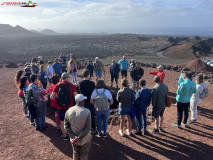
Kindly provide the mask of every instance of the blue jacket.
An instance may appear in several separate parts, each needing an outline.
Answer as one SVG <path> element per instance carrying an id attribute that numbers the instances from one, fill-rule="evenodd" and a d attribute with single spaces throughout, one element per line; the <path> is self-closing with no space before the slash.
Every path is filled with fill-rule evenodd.
<path id="1" fill-rule="evenodd" d="M 121 59 L 118 63 L 120 65 L 120 69 L 123 70 L 121 71 L 128 70 L 129 65 L 128 60 L 125 60 Z"/>
<path id="2" fill-rule="evenodd" d="M 177 94 L 176 98 L 177 102 L 185 103 L 189 103 L 192 95 L 194 92 L 194 94 L 197 92 L 196 87 L 196 83 L 190 80 L 191 79 L 186 79 L 183 83 L 182 82 L 180 86 L 177 90 L 176 94 Z"/>
<path id="3" fill-rule="evenodd" d="M 44 71 L 40 70 L 39 72 L 40 74 L 40 78 L 38 79 L 42 82 L 47 82 L 47 73 L 44 69 Z"/>
<path id="4" fill-rule="evenodd" d="M 85 69 L 88 69 L 90 72 L 90 76 L 94 75 L 93 74 L 93 72 L 94 68 L 93 65 L 88 64 Z"/>
<path id="5" fill-rule="evenodd" d="M 120 70 L 119 64 L 117 63 L 113 64 L 111 64 L 110 69 L 110 73 L 111 75 L 115 75 L 119 74 Z"/>
<path id="6" fill-rule="evenodd" d="M 139 90 L 136 94 L 135 103 L 134 103 L 136 108 L 146 108 L 150 105 L 151 101 L 151 99 L 152 95 L 150 89 L 144 88 L 146 89 L 143 89 Z"/>

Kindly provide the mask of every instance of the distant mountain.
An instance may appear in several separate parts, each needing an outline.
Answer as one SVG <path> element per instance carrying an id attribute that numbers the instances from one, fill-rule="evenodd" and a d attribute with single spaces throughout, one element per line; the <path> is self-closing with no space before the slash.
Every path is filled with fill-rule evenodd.
<path id="1" fill-rule="evenodd" d="M 50 29 L 45 29 L 39 32 L 40 34 L 49 35 L 57 35 L 58 33 Z"/>
<path id="2" fill-rule="evenodd" d="M 36 33 L 34 33 L 18 25 L 14 27 L 13 27 L 8 24 L 0 24 L 0 37 L 24 37 L 37 36 L 41 36 L 40 34 Z"/>

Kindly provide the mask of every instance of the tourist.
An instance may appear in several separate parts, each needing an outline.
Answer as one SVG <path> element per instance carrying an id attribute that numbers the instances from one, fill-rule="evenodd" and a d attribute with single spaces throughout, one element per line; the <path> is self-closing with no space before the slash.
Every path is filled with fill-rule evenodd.
<path id="1" fill-rule="evenodd" d="M 84 107 L 86 97 L 85 96 L 81 94 L 77 94 L 75 97 L 76 105 L 70 108 L 66 113 L 64 123 L 65 129 L 67 134 L 69 135 L 73 150 L 73 160 L 87 160 L 88 158 L 88 154 L 90 149 L 92 136 L 91 133 L 91 118 L 90 111 Z"/>
<path id="2" fill-rule="evenodd" d="M 117 63 L 120 65 L 121 75 L 123 80 L 124 78 L 127 79 L 127 72 L 129 65 L 128 60 L 126 60 L 126 56 L 122 56 L 124 57 Z"/>
<path id="3" fill-rule="evenodd" d="M 146 83 L 146 81 L 142 79 L 140 79 L 139 82 L 139 84 L 141 88 L 136 94 L 135 103 L 134 103 L 136 114 L 136 120 L 137 130 L 132 132 L 137 135 L 142 135 L 141 131 L 142 127 L 142 119 L 143 121 L 143 135 L 146 135 L 146 131 L 147 123 L 146 114 L 147 108 L 150 104 L 151 103 L 151 99 L 152 95 L 150 89 L 149 89 L 145 87 Z"/>
<path id="4" fill-rule="evenodd" d="M 134 86 L 133 72 L 134 68 L 135 70 L 136 64 L 134 59 L 131 59 L 129 68 L 130 76 L 132 80 L 131 88 L 135 87 Z"/>
<path id="5" fill-rule="evenodd" d="M 65 72 L 67 72 L 67 64 L 66 60 L 67 56 L 65 56 L 62 52 L 59 57 L 59 59 L 61 59 L 62 60 L 61 65 L 62 69 L 62 73 Z"/>
<path id="6" fill-rule="evenodd" d="M 32 72 L 32 73 L 37 74 L 39 73 L 39 66 L 38 61 L 36 57 L 32 58 L 31 64 Z"/>
<path id="7" fill-rule="evenodd" d="M 68 67 L 72 76 L 72 80 L 73 84 L 77 85 L 77 65 L 75 60 L 74 59 L 70 59 L 70 61 L 68 63 Z"/>
<path id="8" fill-rule="evenodd" d="M 40 73 L 39 79 L 41 82 L 44 89 L 48 88 L 47 87 L 47 72 L 45 71 L 45 67 L 42 63 L 40 66 L 40 68 L 39 75 Z"/>
<path id="9" fill-rule="evenodd" d="M 191 98 L 190 101 L 190 106 L 191 116 L 191 120 L 187 121 L 190 123 L 195 123 L 197 120 L 197 107 L 201 100 L 200 95 L 202 94 L 203 90 L 207 88 L 207 86 L 203 81 L 203 75 L 197 75 L 195 78 L 197 93 L 193 93 Z"/>
<path id="10" fill-rule="evenodd" d="M 133 90 L 136 91 L 134 90 L 138 91 L 139 87 L 139 83 L 138 83 L 140 79 L 141 79 L 144 74 L 144 71 L 141 66 L 139 62 L 137 62 L 136 65 L 135 69 L 132 71 L 133 81 L 134 79 L 134 85 Z"/>
<path id="11" fill-rule="evenodd" d="M 73 98 L 77 95 L 77 91 L 75 86 L 69 82 L 69 78 L 70 78 L 68 73 L 67 72 L 63 72 L 61 76 L 62 81 L 60 83 L 56 84 L 50 97 L 50 99 L 55 99 L 57 93 L 57 112 L 58 110 L 61 125 L 61 129 L 62 133 L 61 136 L 65 141 L 69 139 L 68 138 L 64 129 L 64 121 L 65 113 L 69 108 L 73 106 Z"/>
<path id="12" fill-rule="evenodd" d="M 30 75 L 32 74 L 31 70 L 29 66 L 27 66 L 26 68 L 25 66 L 24 72 L 26 73 L 23 75 L 27 77 L 29 82 L 30 82 Z"/>
<path id="13" fill-rule="evenodd" d="M 176 94 L 177 94 L 176 98 L 177 102 L 177 110 L 178 114 L 177 123 L 173 123 L 172 126 L 179 128 L 180 128 L 181 123 L 183 115 L 183 111 L 184 113 L 184 120 L 182 124 L 182 125 L 185 129 L 187 126 L 188 112 L 189 107 L 190 103 L 191 96 L 197 92 L 196 87 L 196 83 L 190 80 L 189 78 L 189 74 L 187 73 L 183 73 L 182 77 L 183 77 L 184 82 L 180 84 L 180 86 L 177 90 Z"/>
<path id="14" fill-rule="evenodd" d="M 38 64 L 41 65 L 43 64 L 44 66 L 44 62 L 42 60 L 42 56 L 38 56 Z"/>
<path id="15" fill-rule="evenodd" d="M 121 84 L 122 85 L 122 89 L 119 90 L 117 94 L 117 100 L 119 103 L 119 107 L 120 123 L 120 127 L 119 132 L 120 136 L 124 136 L 125 116 L 127 119 L 127 127 L 126 131 L 127 135 L 131 136 L 131 120 L 130 115 L 131 109 L 131 105 L 133 105 L 134 101 L 134 92 L 129 87 L 128 80 L 126 79 L 122 79 Z"/>
<path id="16" fill-rule="evenodd" d="M 50 61 L 48 61 L 47 71 L 47 75 L 49 83 L 51 84 L 51 80 L 53 73 L 52 62 Z"/>
<path id="17" fill-rule="evenodd" d="M 163 116 L 167 102 L 168 91 L 168 87 L 163 83 L 161 83 L 160 78 L 159 76 L 155 76 L 153 81 L 156 83 L 152 91 L 152 107 L 153 105 L 152 114 L 153 118 L 154 116 L 155 121 L 155 125 L 154 129 L 150 129 L 149 131 L 153 133 L 159 133 L 159 131 L 163 131 L 162 127 L 163 125 Z M 159 115 L 160 117 L 160 123 L 159 120 Z"/>
<path id="18" fill-rule="evenodd" d="M 47 91 L 43 88 L 38 86 L 38 84 L 39 80 L 37 75 L 36 74 L 32 74 L 30 77 L 32 83 L 28 86 L 27 93 L 27 99 L 26 97 L 27 103 L 30 105 L 34 105 L 29 107 L 28 108 L 32 115 L 35 111 L 36 113 L 36 114 L 35 118 L 34 115 L 33 115 L 34 119 L 36 118 L 36 130 L 38 131 L 42 131 L 48 128 L 47 124 L 46 126 L 45 123 L 46 105 L 46 100 L 44 96 L 46 92 Z M 36 103 L 32 104 L 29 104 L 31 99 L 32 98 L 36 99 L 33 101 Z M 31 97 L 30 93 L 30 92 L 31 88 L 33 93 L 32 96 L 34 97 Z"/>
<path id="19" fill-rule="evenodd" d="M 111 94 L 109 90 L 105 89 L 106 87 L 104 80 L 98 80 L 96 84 L 96 88 L 93 92 L 91 96 L 91 98 L 90 102 L 95 106 L 96 110 L 97 122 L 98 136 L 99 138 L 103 136 L 105 138 L 107 137 L 107 133 L 108 119 L 109 112 L 110 110 L 109 105 L 112 105 L 113 103 L 112 95 Z M 104 132 L 102 136 L 101 128 L 101 124 L 103 120 L 103 128 Z"/>
<path id="20" fill-rule="evenodd" d="M 161 65 L 157 67 L 158 69 L 159 70 L 155 72 L 151 72 L 148 74 L 154 75 L 158 75 L 160 78 L 160 82 L 163 83 L 165 76 L 165 74 L 163 70 L 163 66 Z"/>
<path id="21" fill-rule="evenodd" d="M 111 87 L 113 87 L 113 80 L 115 79 L 116 84 L 116 88 L 118 88 L 118 83 L 119 73 L 120 71 L 119 64 L 115 62 L 114 58 L 112 61 L 112 64 L 110 66 L 111 82 Z"/>
<path id="22" fill-rule="evenodd" d="M 90 72 L 90 77 L 94 76 L 93 75 L 93 71 L 94 69 L 92 61 L 89 61 L 85 68 L 86 70 L 87 68 Z"/>
<path id="23" fill-rule="evenodd" d="M 28 117 L 29 116 L 27 107 L 26 102 L 24 95 L 24 88 L 26 88 L 28 84 L 28 80 L 27 77 L 21 77 L 20 81 L 19 84 L 20 82 L 19 87 L 19 96 L 22 100 L 22 109 L 25 117 Z"/>
<path id="24" fill-rule="evenodd" d="M 52 67 L 53 69 L 53 73 L 55 74 L 59 74 L 57 75 L 61 76 L 61 70 L 62 72 L 61 63 L 59 63 L 59 59 L 57 58 L 56 57 L 55 62 Z"/>
<path id="25" fill-rule="evenodd" d="M 93 91 L 94 91 L 95 87 L 95 83 L 92 81 L 90 81 L 90 71 L 86 69 L 82 72 L 83 78 L 83 80 L 79 82 L 79 87 L 80 93 L 86 96 L 88 98 L 85 101 L 85 107 L 89 109 L 91 114 L 92 126 L 92 131 L 95 132 L 96 132 L 96 128 L 95 115 L 95 110 L 94 105 L 91 104 L 90 101 L 91 96 Z"/>
<path id="26" fill-rule="evenodd" d="M 70 59 L 73 59 L 76 63 L 76 56 L 75 58 L 74 54 L 70 54 Z"/>
<path id="27" fill-rule="evenodd" d="M 101 80 L 102 74 L 102 72 L 105 71 L 104 68 L 102 61 L 101 62 L 97 56 L 95 59 L 95 60 L 94 64 L 93 64 L 96 76 L 96 83 L 100 78 Z"/>
<path id="28" fill-rule="evenodd" d="M 56 93 L 55 99 L 51 99 L 50 103 L 51 105 L 51 106 L 55 112 L 55 119 L 57 127 L 57 129 L 58 129 L 62 128 L 60 126 L 60 120 L 59 115 L 57 109 L 57 95 Z M 51 79 L 52 84 L 50 85 L 49 90 L 49 94 L 51 95 L 53 91 L 54 87 L 55 89 L 56 84 L 58 84 L 60 80 L 60 79 L 59 75 L 55 74 L 54 74 Z"/>

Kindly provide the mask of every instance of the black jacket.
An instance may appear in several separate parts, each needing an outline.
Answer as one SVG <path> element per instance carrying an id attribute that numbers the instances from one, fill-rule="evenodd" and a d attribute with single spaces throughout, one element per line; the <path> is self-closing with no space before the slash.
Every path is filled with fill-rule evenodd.
<path id="1" fill-rule="evenodd" d="M 132 73 L 133 80 L 138 81 L 141 79 L 144 74 L 144 70 L 142 68 L 136 69 L 138 68 L 135 68 Z"/>

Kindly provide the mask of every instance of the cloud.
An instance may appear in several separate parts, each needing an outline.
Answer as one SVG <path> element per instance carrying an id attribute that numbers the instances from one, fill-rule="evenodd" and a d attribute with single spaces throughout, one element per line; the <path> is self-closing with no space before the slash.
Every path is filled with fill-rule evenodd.
<path id="1" fill-rule="evenodd" d="M 54 29 L 59 32 L 131 32 L 138 31 L 142 28 L 159 27 L 213 27 L 213 22 L 210 21 L 213 17 L 213 0 L 178 0 L 174 1 L 168 0 L 116 0 L 118 1 L 110 0 L 101 0 L 97 1 L 81 0 L 76 1 L 72 0 L 64 0 L 59 2 L 58 0 L 43 0 L 42 2 L 38 1 L 38 7 L 33 8 L 5 7 L 0 7 L 0 15 L 1 23 L 8 23 L 14 25 L 18 24 L 29 29 L 38 29 L 49 28 Z M 28 18 L 30 17 L 37 17 L 35 18 Z"/>

